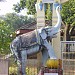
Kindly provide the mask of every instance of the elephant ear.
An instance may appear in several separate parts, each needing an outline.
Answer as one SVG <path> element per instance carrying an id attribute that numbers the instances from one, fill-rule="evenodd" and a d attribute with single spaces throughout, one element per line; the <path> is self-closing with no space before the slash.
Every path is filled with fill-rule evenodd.
<path id="1" fill-rule="evenodd" d="M 44 28 L 40 30 L 42 31 L 39 33 L 42 39 L 46 39 L 47 37 L 46 30 Z"/>

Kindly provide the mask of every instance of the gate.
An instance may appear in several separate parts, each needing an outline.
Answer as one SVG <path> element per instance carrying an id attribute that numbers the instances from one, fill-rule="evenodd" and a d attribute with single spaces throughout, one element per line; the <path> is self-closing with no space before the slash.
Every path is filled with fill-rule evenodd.
<path id="1" fill-rule="evenodd" d="M 61 51 L 62 57 L 62 65 L 63 71 L 63 75 L 75 75 L 75 41 L 61 41 L 61 49 L 62 53 Z"/>

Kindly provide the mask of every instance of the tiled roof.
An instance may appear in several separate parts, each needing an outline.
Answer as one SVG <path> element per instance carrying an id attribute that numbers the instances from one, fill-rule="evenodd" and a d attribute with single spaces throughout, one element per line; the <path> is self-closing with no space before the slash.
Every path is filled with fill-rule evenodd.
<path id="1" fill-rule="evenodd" d="M 23 26 L 18 29 L 35 29 L 36 27 L 36 22 L 31 22 L 33 23 L 26 24 Z"/>
<path id="2" fill-rule="evenodd" d="M 36 25 L 37 27 L 37 22 L 31 22 L 33 23 L 26 24 L 18 29 L 16 30 L 25 29 L 36 29 L 37 28 Z M 46 26 L 51 25 L 51 21 L 47 20 L 46 19 L 45 24 Z"/>

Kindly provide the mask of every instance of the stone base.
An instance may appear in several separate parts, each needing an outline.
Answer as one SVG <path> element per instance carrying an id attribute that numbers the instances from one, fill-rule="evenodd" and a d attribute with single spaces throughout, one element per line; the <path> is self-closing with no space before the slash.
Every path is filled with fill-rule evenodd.
<path id="1" fill-rule="evenodd" d="M 61 69 L 50 69 L 46 67 L 43 68 L 42 67 L 38 75 L 63 75 L 63 70 Z"/>

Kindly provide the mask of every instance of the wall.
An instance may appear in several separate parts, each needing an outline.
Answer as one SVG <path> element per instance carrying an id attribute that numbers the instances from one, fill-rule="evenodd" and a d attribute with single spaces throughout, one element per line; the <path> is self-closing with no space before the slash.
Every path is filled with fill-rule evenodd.
<path id="1" fill-rule="evenodd" d="M 0 75 L 8 75 L 8 60 L 6 60 L 0 59 Z"/>

